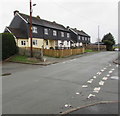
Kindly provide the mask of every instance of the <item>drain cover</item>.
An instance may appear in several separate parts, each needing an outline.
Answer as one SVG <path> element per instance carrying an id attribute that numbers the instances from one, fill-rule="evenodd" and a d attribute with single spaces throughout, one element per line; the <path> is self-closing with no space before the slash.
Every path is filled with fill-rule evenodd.
<path id="1" fill-rule="evenodd" d="M 7 76 L 12 74 L 10 73 L 6 73 L 2 74 L 2 76 Z"/>

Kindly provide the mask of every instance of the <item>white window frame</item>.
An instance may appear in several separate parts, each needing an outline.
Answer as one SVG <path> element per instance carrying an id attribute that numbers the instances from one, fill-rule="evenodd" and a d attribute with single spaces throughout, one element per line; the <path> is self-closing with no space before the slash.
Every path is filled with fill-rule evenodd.
<path id="1" fill-rule="evenodd" d="M 34 33 L 39 33 L 37 31 L 37 27 L 33 26 L 32 29 L 33 34 Z"/>
<path id="2" fill-rule="evenodd" d="M 67 33 L 67 38 L 71 37 L 70 36 L 70 33 Z"/>
<path id="3" fill-rule="evenodd" d="M 44 28 L 44 34 L 47 35 L 48 35 L 48 28 Z"/>
<path id="4" fill-rule="evenodd" d="M 26 45 L 26 41 L 25 40 L 21 40 L 21 45 L 24 46 Z"/>
<path id="5" fill-rule="evenodd" d="M 82 39 L 84 42 L 84 37 L 82 35 Z"/>
<path id="6" fill-rule="evenodd" d="M 38 45 L 38 41 L 36 40 L 31 40 L 33 41 L 33 45 L 36 46 Z"/>
<path id="7" fill-rule="evenodd" d="M 64 37 L 64 32 L 61 32 L 61 37 Z"/>
<path id="8" fill-rule="evenodd" d="M 53 30 L 53 36 L 57 36 L 57 31 L 55 30 Z"/>
<path id="9" fill-rule="evenodd" d="M 67 46 L 69 46 L 69 41 L 67 41 Z"/>
<path id="10" fill-rule="evenodd" d="M 81 39 L 79 35 L 78 38 L 79 41 Z"/>

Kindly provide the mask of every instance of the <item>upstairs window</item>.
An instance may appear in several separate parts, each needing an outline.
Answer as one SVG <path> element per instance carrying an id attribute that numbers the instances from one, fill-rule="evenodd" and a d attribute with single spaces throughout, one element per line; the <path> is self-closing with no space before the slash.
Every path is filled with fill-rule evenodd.
<path id="1" fill-rule="evenodd" d="M 37 40 L 33 40 L 33 45 L 37 45 Z"/>
<path id="2" fill-rule="evenodd" d="M 61 32 L 61 37 L 64 37 L 64 32 Z"/>
<path id="3" fill-rule="evenodd" d="M 71 37 L 70 36 L 69 32 L 68 34 L 67 32 L 67 38 Z"/>
<path id="4" fill-rule="evenodd" d="M 84 41 L 84 37 L 82 37 L 83 42 Z"/>
<path id="5" fill-rule="evenodd" d="M 80 36 L 78 36 L 78 40 L 80 40 Z"/>
<path id="6" fill-rule="evenodd" d="M 53 30 L 53 36 L 57 36 L 57 31 L 55 30 Z"/>
<path id="7" fill-rule="evenodd" d="M 33 26 L 32 28 L 32 32 L 35 33 L 37 33 L 37 27 Z"/>
<path id="8" fill-rule="evenodd" d="M 26 41 L 21 41 L 21 45 L 24 45 L 22 46 L 26 45 Z"/>
<path id="9" fill-rule="evenodd" d="M 46 27 L 44 30 L 44 34 L 48 35 L 48 29 Z"/>

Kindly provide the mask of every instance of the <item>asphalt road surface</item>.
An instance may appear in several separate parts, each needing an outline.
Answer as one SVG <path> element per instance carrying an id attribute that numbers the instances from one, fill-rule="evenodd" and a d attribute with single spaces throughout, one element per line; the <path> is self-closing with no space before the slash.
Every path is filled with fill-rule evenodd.
<path id="1" fill-rule="evenodd" d="M 25 69 L 23 65 L 23 67 L 24 71 L 19 71 L 16 69 L 18 71 L 12 71 L 14 72 L 10 75 L 4 76 L 2 78 L 2 108 L 3 114 L 56 114 L 63 113 L 67 111 L 69 112 L 69 111 L 78 107 L 83 107 L 88 105 L 97 103 L 101 101 L 107 102 L 110 101 L 115 102 L 113 101 L 118 101 L 118 65 L 112 63 L 117 57 L 118 53 L 116 52 L 101 52 L 99 53 L 93 54 L 70 60 L 42 67 L 32 68 Z"/>

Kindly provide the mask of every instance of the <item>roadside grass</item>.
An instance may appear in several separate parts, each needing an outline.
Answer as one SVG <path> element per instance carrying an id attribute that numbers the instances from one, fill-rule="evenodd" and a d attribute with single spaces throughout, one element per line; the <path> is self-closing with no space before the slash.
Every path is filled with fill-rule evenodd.
<path id="1" fill-rule="evenodd" d="M 90 49 L 86 49 L 85 52 L 96 52 Z"/>
<path id="2" fill-rule="evenodd" d="M 14 62 L 26 63 L 30 63 L 31 64 L 40 62 L 40 59 L 32 58 L 26 56 L 16 55 L 14 56 L 12 56 L 9 60 L 9 61 Z"/>

